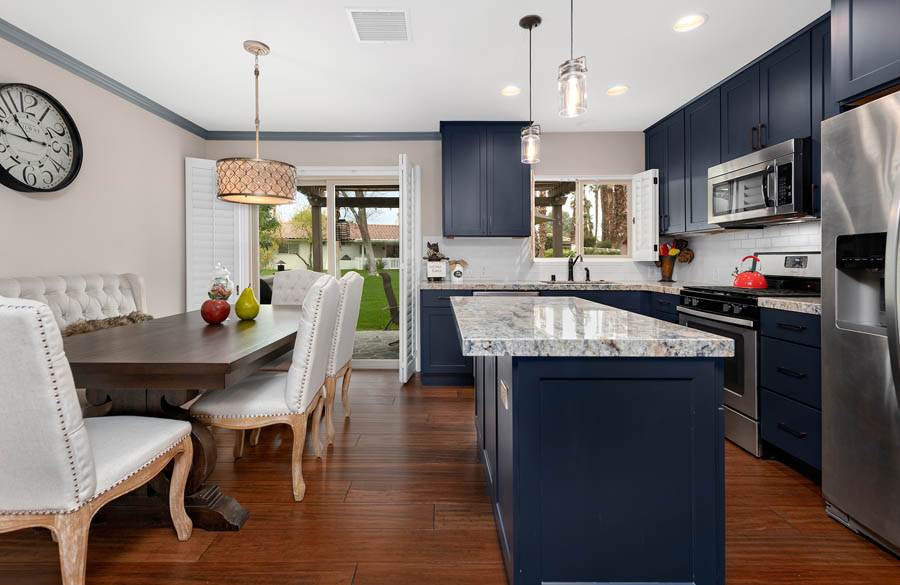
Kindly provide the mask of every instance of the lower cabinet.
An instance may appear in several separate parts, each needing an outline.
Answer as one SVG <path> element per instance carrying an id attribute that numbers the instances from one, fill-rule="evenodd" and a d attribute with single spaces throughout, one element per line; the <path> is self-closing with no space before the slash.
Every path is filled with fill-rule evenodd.
<path id="1" fill-rule="evenodd" d="M 678 315 L 677 308 L 680 303 L 679 295 L 653 292 L 649 294 L 649 300 L 648 315 L 654 318 L 672 323 L 678 323 Z"/>
<path id="2" fill-rule="evenodd" d="M 781 451 L 817 470 L 821 470 L 821 361 L 819 316 L 763 308 L 760 315 L 761 329 L 759 359 L 759 380 L 760 434 L 766 455 L 777 455 Z M 766 447 L 775 446 L 777 451 Z M 787 464 L 795 463 L 788 459 Z"/>
<path id="3" fill-rule="evenodd" d="M 471 296 L 471 291 L 454 290 L 450 291 L 424 290 L 420 293 L 421 308 L 420 317 L 420 341 L 422 381 L 424 385 L 473 385 L 473 371 L 472 358 L 463 356 L 455 319 L 450 302 L 450 296 Z"/>

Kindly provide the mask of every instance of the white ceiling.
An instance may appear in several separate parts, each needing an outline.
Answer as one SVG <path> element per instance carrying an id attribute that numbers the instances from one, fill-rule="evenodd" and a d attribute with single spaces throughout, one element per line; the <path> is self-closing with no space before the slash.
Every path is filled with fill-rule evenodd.
<path id="1" fill-rule="evenodd" d="M 157 0 L 140 4 L 113 0 L 44 0 L 37 2 L 0 0 L 0 17 L 209 130 L 251 130 L 253 125 L 252 57 L 241 49 L 244 39 L 259 39 L 271 45 L 272 54 L 261 59 L 261 130 L 323 132 L 436 131 L 441 120 L 527 119 L 527 32 L 518 27 L 518 18 L 531 12 L 542 16 L 545 23 L 534 31 L 534 118 L 547 131 L 642 130 L 829 10 L 831 0 L 575 0 L 575 52 L 588 58 L 589 113 L 577 119 L 561 119 L 556 113 L 556 67 L 569 56 L 569 3 L 561 0 L 347 0 Z M 354 37 L 345 8 L 400 8 L 410 10 L 411 42 L 402 44 L 359 44 Z M 674 33 L 671 24 L 685 13 L 708 13 L 708 23 L 691 33 Z M 624 96 L 608 97 L 604 90 L 620 83 L 632 88 Z M 500 96 L 500 88 L 510 84 L 522 86 L 523 92 L 515 97 Z"/>

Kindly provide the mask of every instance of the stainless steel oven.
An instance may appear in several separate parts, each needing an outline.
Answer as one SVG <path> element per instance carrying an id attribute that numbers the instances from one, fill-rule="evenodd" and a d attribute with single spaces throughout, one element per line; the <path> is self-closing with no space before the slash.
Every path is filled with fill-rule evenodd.
<path id="1" fill-rule="evenodd" d="M 808 218 L 812 218 L 812 186 L 810 182 L 810 139 L 790 140 L 756 151 L 744 156 L 708 169 L 708 223 L 729 227 L 769 224 Z"/>
<path id="2" fill-rule="evenodd" d="M 758 457 L 761 453 L 758 428 L 758 387 L 757 383 L 758 347 L 758 332 L 756 322 L 751 319 L 715 314 L 679 305 L 679 324 L 733 339 L 735 343 L 734 357 L 724 359 L 724 379 L 725 433 L 727 438 Z"/>

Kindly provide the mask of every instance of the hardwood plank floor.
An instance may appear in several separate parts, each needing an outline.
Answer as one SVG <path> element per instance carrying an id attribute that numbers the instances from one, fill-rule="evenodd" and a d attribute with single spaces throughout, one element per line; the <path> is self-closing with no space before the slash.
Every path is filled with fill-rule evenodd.
<path id="1" fill-rule="evenodd" d="M 502 585 L 506 582 L 478 456 L 472 418 L 472 388 L 424 388 L 416 382 L 400 387 L 395 372 L 355 372 L 353 376 L 353 419 L 343 419 L 340 400 L 335 401 L 337 437 L 323 460 L 316 460 L 308 443 L 304 458 L 304 473 L 308 487 L 305 502 L 293 503 L 290 479 L 290 430 L 286 427 L 264 428 L 259 445 L 245 448 L 245 457 L 236 461 L 232 458 L 233 432 L 215 430 L 220 458 L 212 479 L 252 511 L 246 526 L 238 533 L 209 533 L 196 529 L 190 541 L 179 544 L 171 528 L 142 528 L 95 523 L 90 534 L 88 585 L 208 584 L 227 585 L 391 585 L 429 583 L 448 585 Z M 827 518 L 818 485 L 776 461 L 759 461 L 727 442 L 726 446 L 727 550 L 727 583 L 734 585 L 789 584 L 879 585 L 900 582 L 900 560 Z M 60 582 L 57 548 L 45 531 L 25 530 L 0 536 L 0 584 L 56 585 Z"/>

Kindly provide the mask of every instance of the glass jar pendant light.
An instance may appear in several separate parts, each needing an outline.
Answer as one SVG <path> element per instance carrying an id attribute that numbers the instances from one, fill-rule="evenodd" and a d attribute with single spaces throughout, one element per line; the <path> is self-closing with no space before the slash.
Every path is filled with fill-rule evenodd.
<path id="1" fill-rule="evenodd" d="M 586 84 L 586 74 L 587 70 L 585 57 L 574 58 L 574 0 L 570 0 L 570 59 L 562 63 L 559 67 L 558 81 L 559 103 L 559 115 L 566 118 L 571 118 L 579 116 L 585 113 L 587 107 Z"/>
<path id="2" fill-rule="evenodd" d="M 256 158 L 228 158 L 217 160 L 216 165 L 217 197 L 221 200 L 238 203 L 262 205 L 275 205 L 293 202 L 296 194 L 296 170 L 294 166 L 287 163 L 271 160 L 261 159 L 259 155 L 259 56 L 266 56 L 270 51 L 269 47 L 262 42 L 249 40 L 244 42 L 244 49 L 254 55 L 255 98 L 256 102 L 255 132 Z"/>
<path id="3" fill-rule="evenodd" d="M 540 148 L 541 130 L 540 125 L 533 123 L 532 108 L 532 33 L 533 29 L 540 25 L 542 21 L 541 17 L 536 15 L 528 15 L 521 18 L 519 22 L 520 27 L 528 29 L 529 33 L 529 119 L 530 125 L 523 127 L 521 131 L 521 162 L 525 164 L 535 164 L 540 162 Z"/>

